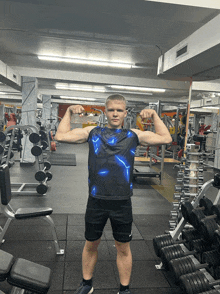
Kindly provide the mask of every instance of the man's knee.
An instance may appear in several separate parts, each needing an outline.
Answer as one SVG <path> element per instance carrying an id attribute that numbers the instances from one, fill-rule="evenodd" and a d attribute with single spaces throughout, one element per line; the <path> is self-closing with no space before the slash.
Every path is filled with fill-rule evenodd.
<path id="1" fill-rule="evenodd" d="M 126 243 L 119 242 L 115 240 L 115 244 L 117 251 L 119 254 L 128 255 L 131 253 L 130 244 L 130 242 L 126 242 Z"/>
<path id="2" fill-rule="evenodd" d="M 101 238 L 99 239 L 94 241 L 90 241 L 86 240 L 84 248 L 86 251 L 90 251 L 90 252 L 92 251 L 93 252 L 97 250 L 101 240 Z"/>

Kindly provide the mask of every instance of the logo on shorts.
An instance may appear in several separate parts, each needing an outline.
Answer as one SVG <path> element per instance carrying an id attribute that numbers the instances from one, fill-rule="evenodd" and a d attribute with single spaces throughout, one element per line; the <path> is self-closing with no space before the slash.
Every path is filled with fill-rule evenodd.
<path id="1" fill-rule="evenodd" d="M 132 235 L 132 231 L 131 234 L 128 236 L 131 237 Z"/>

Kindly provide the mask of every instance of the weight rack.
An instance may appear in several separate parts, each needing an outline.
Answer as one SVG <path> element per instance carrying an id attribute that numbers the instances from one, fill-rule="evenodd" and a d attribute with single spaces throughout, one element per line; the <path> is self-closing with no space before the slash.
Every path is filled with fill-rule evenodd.
<path id="1" fill-rule="evenodd" d="M 187 144 L 185 153 L 185 157 L 182 159 L 182 163 L 178 166 L 179 170 L 177 174 L 178 176 L 177 181 L 178 185 L 175 185 L 175 192 L 173 197 L 175 201 L 173 203 L 173 207 L 170 214 L 171 219 L 169 220 L 170 230 L 174 230 L 182 216 L 180 210 L 182 202 L 188 201 L 192 201 L 193 198 L 198 196 L 199 191 L 203 183 L 203 161 L 202 159 L 203 153 L 199 151 L 199 145 L 191 144 Z"/>
<path id="2" fill-rule="evenodd" d="M 1 132 L 0 137 L 2 136 L 3 137 L 4 136 L 5 138 L 10 137 L 9 147 L 8 149 L 8 153 L 9 155 L 12 149 L 13 143 L 13 141 L 15 136 L 15 132 L 18 130 L 23 131 L 25 134 L 30 135 L 31 133 L 35 133 L 39 134 L 38 128 L 36 126 L 28 125 L 13 125 L 6 128 L 5 132 Z M 11 183 L 12 188 L 15 188 L 15 190 L 12 190 L 12 195 L 15 196 L 39 196 L 39 193 L 37 193 L 36 189 L 39 184 L 40 183 Z M 40 170 L 41 164 L 38 157 L 36 161 L 39 168 Z M 7 158 L 5 164 L 9 165 L 9 158 Z M 35 190 L 25 190 L 26 188 L 28 189 L 32 188 Z M 4 141 L 1 145 L 5 145 Z M 43 162 L 43 157 L 42 160 Z"/>
<path id="3" fill-rule="evenodd" d="M 207 191 L 210 187 L 213 187 L 214 179 L 212 179 L 203 184 L 198 194 L 191 202 L 192 205 L 195 209 L 199 204 L 199 202 L 202 197 L 204 197 Z M 180 237 L 183 229 L 187 225 L 187 221 L 182 217 L 174 230 L 169 231 L 169 233 L 173 240 L 175 241 L 179 240 Z M 219 202 L 220 196 L 220 190 L 219 190 L 214 202 L 213 201 L 213 205 L 215 205 Z M 155 265 L 156 269 L 164 269 L 162 261 L 159 265 Z M 186 249 L 184 250 L 187 250 L 188 249 L 184 246 Z"/>

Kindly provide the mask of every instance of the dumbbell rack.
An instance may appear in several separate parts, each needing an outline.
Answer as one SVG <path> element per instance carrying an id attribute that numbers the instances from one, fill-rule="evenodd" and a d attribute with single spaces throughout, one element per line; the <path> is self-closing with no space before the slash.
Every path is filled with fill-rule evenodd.
<path id="1" fill-rule="evenodd" d="M 12 195 L 15 196 L 39 196 L 39 193 L 36 192 L 36 187 L 37 188 L 39 184 L 40 183 L 11 183 L 11 186 L 16 189 L 14 190 L 12 190 Z M 18 130 L 23 131 L 28 134 L 30 134 L 34 132 L 38 133 L 38 129 L 34 126 L 28 125 L 11 125 L 13 126 L 10 126 L 1 134 L 2 138 L 4 134 L 5 138 L 10 137 L 10 140 L 8 150 L 8 154 L 10 154 L 12 149 L 14 137 L 15 132 Z M 9 163 L 9 157 L 8 156 L 5 163 L 8 165 Z M 35 189 L 35 190 L 26 190 L 26 188 L 28 189 L 32 188 Z M 1 144 L 3 145 L 6 143 L 4 142 Z"/>
<path id="2" fill-rule="evenodd" d="M 178 185 L 175 185 L 175 192 L 173 197 L 175 201 L 173 203 L 173 207 L 170 214 L 171 218 L 169 222 L 170 230 L 174 230 L 178 223 L 181 218 L 181 211 L 180 213 L 181 204 L 186 201 L 192 201 L 193 198 L 197 197 L 200 189 L 203 183 L 203 162 L 202 157 L 203 153 L 199 151 L 199 146 L 194 144 L 187 144 L 186 149 L 185 156 L 182 160 L 181 164 L 178 166 L 179 170 L 177 175 L 177 181 Z"/>
<path id="3" fill-rule="evenodd" d="M 192 205 L 195 209 L 199 204 L 199 202 L 201 198 L 203 198 L 210 187 L 213 187 L 214 179 L 212 179 L 203 184 L 198 194 L 191 202 Z M 182 231 L 187 224 L 186 220 L 182 217 L 174 230 L 169 231 L 169 233 L 173 240 L 176 241 L 180 238 Z M 213 201 L 213 205 L 215 205 L 219 202 L 220 198 L 220 190 L 219 190 L 214 202 Z M 159 265 L 155 265 L 156 269 L 164 269 L 162 261 Z M 187 249 L 184 245 L 181 245 L 183 249 L 184 247 L 187 251 Z"/>

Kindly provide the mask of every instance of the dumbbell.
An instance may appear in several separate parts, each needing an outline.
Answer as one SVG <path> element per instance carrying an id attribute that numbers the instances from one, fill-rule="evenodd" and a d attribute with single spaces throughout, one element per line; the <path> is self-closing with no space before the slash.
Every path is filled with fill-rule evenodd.
<path id="1" fill-rule="evenodd" d="M 213 250 L 211 251 L 206 252 L 202 255 L 202 259 L 203 263 L 196 263 L 192 257 L 190 256 L 186 256 L 184 257 L 171 260 L 169 265 L 170 269 L 173 273 L 175 278 L 175 282 L 178 282 L 180 277 L 181 276 L 185 274 L 194 272 L 200 269 L 207 269 L 207 271 L 211 272 L 211 268 L 220 265 L 220 254 L 217 250 Z"/>
<path id="2" fill-rule="evenodd" d="M 204 211 L 198 210 L 192 210 L 189 217 L 190 219 L 190 223 L 197 229 L 199 229 L 200 225 L 202 220 L 206 219 L 215 219 L 220 220 L 220 205 L 213 205 L 211 208 L 210 215 L 206 216 L 203 212 Z"/>
<path id="3" fill-rule="evenodd" d="M 42 146 L 36 145 L 31 148 L 31 151 L 32 155 L 36 156 L 40 156 L 42 154 L 42 150 L 45 150 L 48 146 L 47 142 L 45 141 L 41 141 Z"/>
<path id="4" fill-rule="evenodd" d="M 193 240 L 201 238 L 201 236 L 198 231 L 199 230 L 192 229 L 188 229 L 190 230 L 183 230 L 182 233 L 182 240 L 173 240 L 172 236 L 170 234 L 166 234 L 158 236 L 153 239 L 153 244 L 154 250 L 157 256 L 160 257 L 161 251 L 162 248 L 168 246 L 176 244 L 185 244 L 189 242 L 191 240 Z"/>
<path id="5" fill-rule="evenodd" d="M 48 184 L 46 183 L 52 179 L 52 173 L 50 172 L 46 172 L 46 176 L 45 180 L 36 187 L 36 189 L 37 193 L 42 195 L 46 193 L 48 189 Z"/>
<path id="6" fill-rule="evenodd" d="M 214 219 L 202 219 L 200 223 L 200 231 L 203 236 L 206 240 L 206 241 L 210 243 L 214 242 L 215 238 L 215 231 L 216 231 L 220 228 Z"/>
<path id="7" fill-rule="evenodd" d="M 219 189 L 220 189 L 220 173 L 218 173 L 214 175 L 214 179 L 213 186 Z"/>
<path id="8" fill-rule="evenodd" d="M 41 182 L 45 180 L 47 176 L 47 172 L 45 172 L 51 168 L 51 163 L 48 161 L 44 161 L 44 167 L 43 169 L 36 172 L 35 177 L 36 180 Z"/>
<path id="9" fill-rule="evenodd" d="M 4 142 L 6 140 L 6 136 L 4 132 L 0 132 L 0 142 Z"/>
<path id="10" fill-rule="evenodd" d="M 210 244 L 206 244 L 208 243 L 203 240 L 205 239 L 200 239 L 196 240 L 193 240 L 191 243 L 193 250 L 183 250 L 183 247 L 180 245 L 173 245 L 167 246 L 161 249 L 161 255 L 160 257 L 162 262 L 165 269 L 169 269 L 169 262 L 173 259 L 174 259 L 190 255 L 195 255 L 200 261 L 201 259 L 201 253 L 206 251 L 210 251 Z"/>
<path id="11" fill-rule="evenodd" d="M 190 201 L 186 201 L 186 202 L 181 204 L 181 211 L 183 216 L 186 221 L 190 223 L 190 214 L 194 209 L 197 210 L 201 210 L 203 211 L 205 215 L 207 215 L 211 213 L 211 209 L 213 205 L 212 201 L 207 198 L 201 198 L 199 202 L 199 207 L 194 208 Z"/>
<path id="12" fill-rule="evenodd" d="M 31 143 L 35 143 L 35 144 L 39 142 L 40 140 L 43 141 L 47 141 L 47 136 L 45 132 L 41 131 L 39 131 L 39 134 L 35 133 L 34 132 L 29 135 L 29 139 Z"/>
<path id="13" fill-rule="evenodd" d="M 197 271 L 192 273 L 186 274 L 181 276 L 179 280 L 180 280 L 180 286 L 183 291 L 183 293 L 191 294 L 195 294 L 200 293 L 206 291 L 212 290 L 214 288 L 212 287 L 220 284 L 220 280 L 215 280 L 211 282 L 207 279 L 206 275 L 201 271 Z M 217 293 L 219 293 L 218 290 Z"/>

